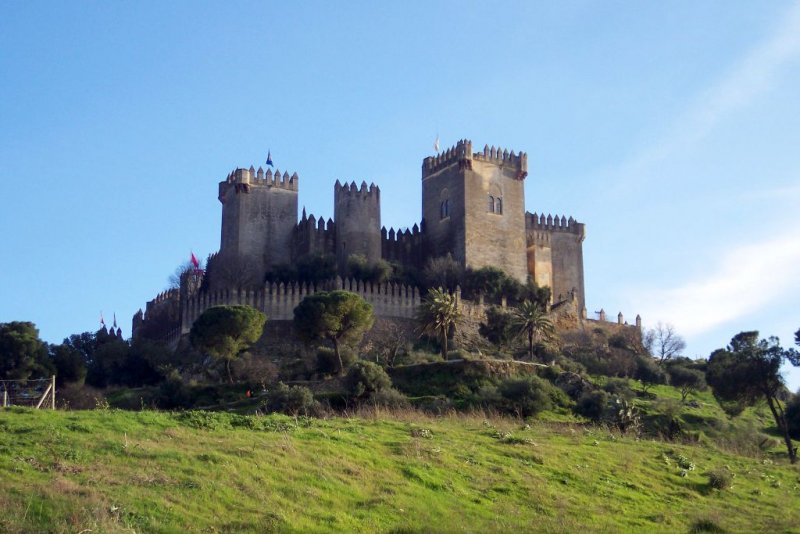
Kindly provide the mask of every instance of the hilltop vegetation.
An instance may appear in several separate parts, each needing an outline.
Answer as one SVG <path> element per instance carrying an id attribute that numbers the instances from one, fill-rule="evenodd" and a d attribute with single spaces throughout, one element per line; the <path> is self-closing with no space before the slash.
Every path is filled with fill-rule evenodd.
<path id="1" fill-rule="evenodd" d="M 800 399 L 786 390 L 779 372 L 782 362 L 800 363 L 798 352 L 745 331 L 706 360 L 684 359 L 682 339 L 668 326 L 645 332 L 623 324 L 575 321 L 568 303 L 545 314 L 546 293 L 534 302 L 524 297 L 515 307 L 490 307 L 479 325 L 446 290 L 432 290 L 416 321 L 376 321 L 369 305 L 352 292 L 319 292 L 296 308 L 294 323 L 269 324 L 263 314 L 245 306 L 212 307 L 205 311 L 176 352 L 145 336 L 126 342 L 116 330 L 73 335 L 58 346 L 42 343 L 32 323 L 0 324 L 0 378 L 24 379 L 56 373 L 60 407 L 95 411 L 46 413 L 11 407 L 0 415 L 0 506 L 9 512 L 0 519 L 0 530 L 12 532 L 66 531 L 359 531 L 363 532 L 496 531 L 791 531 L 800 521 L 800 478 L 792 439 L 800 438 Z"/>
<path id="2" fill-rule="evenodd" d="M 284 416 L 246 416 L 209 412 L 124 412 L 112 410 L 66 413 L 14 409 L 0 417 L 1 530 L 5 532 L 123 532 L 205 532 L 498 532 L 653 531 L 676 532 L 731 531 L 796 532 L 800 519 L 800 470 L 762 458 L 750 458 L 708 447 L 638 439 L 601 427 L 467 415 L 431 417 L 414 412 L 362 412 L 359 417 L 324 419 L 292 418 Z"/>

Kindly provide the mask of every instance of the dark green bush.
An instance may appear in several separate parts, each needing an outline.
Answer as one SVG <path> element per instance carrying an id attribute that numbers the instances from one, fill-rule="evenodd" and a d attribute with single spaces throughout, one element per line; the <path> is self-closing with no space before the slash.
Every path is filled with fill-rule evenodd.
<path id="1" fill-rule="evenodd" d="M 349 393 L 355 398 L 363 398 L 391 387 L 392 383 L 390 378 L 382 367 L 372 362 L 366 361 L 358 361 L 350 369 L 345 380 Z"/>
<path id="2" fill-rule="evenodd" d="M 163 409 L 187 408 L 190 407 L 190 395 L 180 375 L 176 370 L 172 370 L 158 387 L 158 406 Z"/>
<path id="3" fill-rule="evenodd" d="M 602 388 L 602 389 L 610 394 L 630 401 L 635 395 L 633 391 L 630 387 L 629 380 L 624 378 L 608 378 Z"/>
<path id="4" fill-rule="evenodd" d="M 794 440 L 800 440 L 800 394 L 793 396 L 791 400 L 787 404 L 785 414 L 790 435 Z"/>
<path id="5" fill-rule="evenodd" d="M 578 400 L 575 408 L 575 412 L 594 421 L 601 421 L 607 412 L 610 398 L 609 394 L 601 390 L 584 393 Z"/>
<path id="6" fill-rule="evenodd" d="M 268 393 L 268 398 L 265 408 L 268 412 L 279 412 L 294 416 L 299 415 L 307 415 L 315 409 L 315 402 L 313 394 L 307 387 L 301 386 L 288 386 L 280 382 Z"/>
<path id="7" fill-rule="evenodd" d="M 392 408 L 397 409 L 409 407 L 410 403 L 407 397 L 396 389 L 389 387 L 380 390 L 372 394 L 369 398 L 369 403 L 373 405 L 385 408 Z"/>
<path id="8" fill-rule="evenodd" d="M 719 490 L 724 490 L 728 489 L 732 486 L 733 476 L 726 468 L 718 468 L 709 472 L 707 475 L 709 479 L 709 487 Z"/>
<path id="9" fill-rule="evenodd" d="M 500 384 L 499 391 L 502 398 L 502 407 L 506 412 L 516 414 L 522 417 L 534 416 L 543 411 L 551 409 L 556 403 L 565 405 L 569 402 L 565 394 L 548 382 L 537 377 L 532 376 L 528 377 L 506 380 Z"/>

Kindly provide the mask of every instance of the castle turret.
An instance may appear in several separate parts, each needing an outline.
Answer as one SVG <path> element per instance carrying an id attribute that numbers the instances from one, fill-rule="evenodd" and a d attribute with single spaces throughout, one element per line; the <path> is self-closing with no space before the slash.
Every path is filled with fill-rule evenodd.
<path id="1" fill-rule="evenodd" d="M 361 186 L 357 186 L 355 182 L 342 184 L 337 179 L 334 189 L 334 217 L 335 225 L 337 265 L 340 273 L 345 274 L 348 258 L 352 255 L 364 255 L 370 263 L 378 261 L 381 257 L 380 189 L 374 184 L 368 185 L 362 181 Z"/>
<path id="2" fill-rule="evenodd" d="M 586 234 L 585 224 L 575 221 L 572 217 L 545 215 L 526 213 L 525 219 L 527 234 L 527 259 L 529 273 L 538 286 L 547 286 L 551 288 L 551 299 L 557 299 L 559 295 L 575 294 L 580 308 L 585 305 L 584 279 L 582 244 Z"/>
<path id="3" fill-rule="evenodd" d="M 279 264 L 289 263 L 290 257 L 292 232 L 297 220 L 299 178 L 296 173 L 290 176 L 287 172 L 255 170 L 251 165 L 250 169 L 235 169 L 219 186 L 219 199 L 222 204 L 222 226 L 220 256 L 235 257 L 247 261 L 255 271 L 262 274 L 267 269 Z"/>
<path id="4" fill-rule="evenodd" d="M 527 175 L 527 154 L 486 146 L 482 152 L 473 153 L 471 140 L 461 140 L 455 146 L 433 157 L 424 158 L 422 169 L 422 215 L 425 226 L 425 251 L 430 258 L 450 254 L 465 267 L 479 268 L 489 266 L 498 266 L 523 283 L 527 280 L 524 192 L 524 180 Z"/>

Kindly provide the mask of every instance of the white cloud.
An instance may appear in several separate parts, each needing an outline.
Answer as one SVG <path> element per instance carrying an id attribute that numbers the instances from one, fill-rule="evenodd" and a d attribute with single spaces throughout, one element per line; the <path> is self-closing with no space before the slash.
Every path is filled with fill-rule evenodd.
<path id="1" fill-rule="evenodd" d="M 630 300 L 634 309 L 641 310 L 641 314 L 649 324 L 661 321 L 672 323 L 683 334 L 690 336 L 701 334 L 739 318 L 759 311 L 772 302 L 793 294 L 800 298 L 800 277 L 797 272 L 800 261 L 800 242 L 795 228 L 788 232 L 772 239 L 755 244 L 745 244 L 730 250 L 703 276 L 669 289 L 650 289 L 638 290 Z"/>

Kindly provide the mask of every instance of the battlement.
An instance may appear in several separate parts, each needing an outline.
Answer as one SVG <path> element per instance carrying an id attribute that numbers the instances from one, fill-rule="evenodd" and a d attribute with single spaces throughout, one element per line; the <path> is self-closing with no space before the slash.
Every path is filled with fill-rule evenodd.
<path id="1" fill-rule="evenodd" d="M 393 317 L 411 319 L 415 317 L 421 298 L 417 287 L 391 283 L 373 284 L 351 279 L 336 278 L 316 287 L 309 284 L 299 284 L 269 283 L 256 290 L 244 290 L 234 289 L 211 292 L 202 292 L 190 297 L 183 303 L 181 315 L 181 331 L 185 334 L 189 332 L 194 321 L 209 307 L 221 305 L 246 305 L 251 306 L 263 312 L 272 320 L 292 320 L 294 308 L 307 296 L 322 291 L 341 289 L 356 293 L 372 305 L 376 315 L 384 317 Z"/>
<path id="2" fill-rule="evenodd" d="M 423 160 L 422 171 L 422 179 L 452 165 L 458 163 L 471 169 L 472 151 L 472 141 L 463 139 L 458 141 L 456 145 L 445 150 L 435 156 L 427 157 Z"/>
<path id="3" fill-rule="evenodd" d="M 419 237 L 421 233 L 419 225 L 415 224 L 411 229 L 406 228 L 404 231 L 402 228 L 395 231 L 395 228 L 390 228 L 387 233 L 386 226 L 382 227 L 381 232 L 382 240 L 392 242 L 400 242 L 415 237 Z"/>
<path id="4" fill-rule="evenodd" d="M 320 232 L 327 231 L 334 231 L 334 221 L 329 217 L 326 224 L 324 217 L 320 216 L 318 220 L 313 214 L 307 215 L 304 207 L 301 219 L 297 226 L 304 229 L 315 230 Z"/>
<path id="5" fill-rule="evenodd" d="M 274 172 L 270 169 L 265 172 L 261 166 L 257 170 L 252 166 L 248 169 L 238 168 L 228 174 L 224 183 L 237 185 L 241 184 L 247 187 L 242 188 L 238 186 L 236 189 L 238 193 L 241 188 L 247 193 L 249 186 L 270 187 L 274 187 L 292 191 L 299 191 L 299 177 L 296 172 L 291 175 L 287 172 L 281 173 L 279 169 Z"/>
<path id="6" fill-rule="evenodd" d="M 353 180 L 350 184 L 346 183 L 342 184 L 339 180 L 336 180 L 334 189 L 335 195 L 344 194 L 370 196 L 374 196 L 379 197 L 380 193 L 380 188 L 373 183 L 371 183 L 368 187 L 365 181 L 361 181 L 360 189 Z"/>
<path id="7" fill-rule="evenodd" d="M 441 170 L 457 163 L 462 167 L 472 169 L 472 161 L 483 161 L 506 167 L 510 167 L 517 171 L 517 179 L 524 179 L 528 174 L 527 154 L 523 152 L 517 154 L 504 148 L 485 145 L 482 152 L 472 152 L 472 141 L 463 139 L 454 146 L 434 156 L 425 158 L 423 162 L 423 179 Z"/>
<path id="8" fill-rule="evenodd" d="M 526 212 L 526 230 L 530 232 L 538 230 L 555 231 L 572 233 L 579 236 L 585 236 L 585 224 L 577 222 L 571 215 L 568 219 L 564 216 L 556 216 L 533 213 Z"/>
<path id="9" fill-rule="evenodd" d="M 482 154 L 480 152 L 473 154 L 473 159 L 477 161 L 486 161 L 497 165 L 510 167 L 517 171 L 517 179 L 523 179 L 528 175 L 527 154 L 522 152 L 515 154 L 513 150 L 509 152 L 508 150 L 501 147 L 497 147 L 485 145 Z"/>

